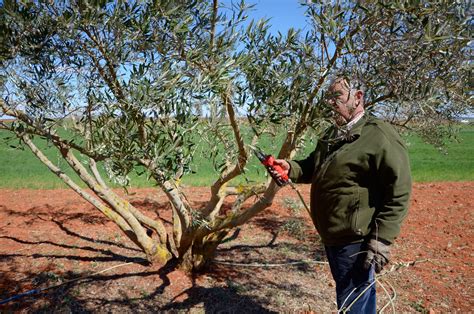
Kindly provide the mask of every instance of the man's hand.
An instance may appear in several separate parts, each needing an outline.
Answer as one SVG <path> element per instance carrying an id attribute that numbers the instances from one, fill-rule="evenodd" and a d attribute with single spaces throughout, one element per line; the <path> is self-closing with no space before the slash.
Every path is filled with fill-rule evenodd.
<path id="1" fill-rule="evenodd" d="M 390 244 L 382 240 L 371 239 L 368 243 L 368 248 L 367 256 L 364 262 L 363 268 L 367 271 L 371 266 L 373 264 L 375 268 L 375 273 L 380 273 L 384 266 L 389 262 L 390 256 Z"/>
<path id="2" fill-rule="evenodd" d="M 282 159 L 275 159 L 274 164 L 279 165 L 283 170 L 285 175 L 286 174 L 288 176 L 290 168 L 290 165 L 286 160 Z M 277 178 L 281 179 L 281 174 L 276 171 L 271 170 L 273 171 L 271 171 L 272 176 L 276 176 Z"/>

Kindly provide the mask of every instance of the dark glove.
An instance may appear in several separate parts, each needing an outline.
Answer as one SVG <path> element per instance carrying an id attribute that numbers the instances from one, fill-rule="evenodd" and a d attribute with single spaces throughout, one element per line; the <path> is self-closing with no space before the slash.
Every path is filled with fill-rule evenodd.
<path id="1" fill-rule="evenodd" d="M 367 249 L 368 250 L 366 258 L 363 266 L 365 270 L 368 270 L 371 266 L 373 264 L 375 268 L 375 273 L 380 273 L 384 266 L 389 262 L 390 256 L 390 243 L 382 240 L 370 239 Z"/>

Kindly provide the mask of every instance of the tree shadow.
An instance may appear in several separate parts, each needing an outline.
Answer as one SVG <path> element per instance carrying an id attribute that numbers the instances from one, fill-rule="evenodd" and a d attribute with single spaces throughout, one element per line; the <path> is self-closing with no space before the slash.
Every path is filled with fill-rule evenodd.
<path id="1" fill-rule="evenodd" d="M 265 308 L 265 301 L 242 294 L 238 285 L 229 285 L 226 287 L 205 287 L 197 285 L 195 278 L 193 278 L 191 287 L 175 297 L 170 301 L 166 297 L 160 298 L 164 294 L 165 290 L 171 283 L 167 275 L 176 268 L 178 260 L 173 260 L 157 271 L 101 276 L 95 276 L 81 282 L 95 282 L 115 280 L 133 276 L 149 277 L 147 276 L 159 275 L 162 282 L 153 293 L 137 298 L 130 298 L 126 296 L 111 300 L 89 297 L 88 301 L 94 304 L 94 307 L 103 309 L 110 308 L 120 308 L 120 311 L 130 311 L 135 312 L 139 311 L 148 312 L 180 312 L 188 310 L 192 308 L 202 308 L 205 313 L 276 313 Z"/>
<path id="2" fill-rule="evenodd" d="M 34 206 L 25 211 L 16 211 L 3 206 L 2 205 L 1 211 L 8 216 L 20 217 L 25 218 L 24 223 L 26 225 L 31 225 L 39 220 L 43 221 L 56 220 L 66 221 L 71 220 L 78 220 L 87 224 L 105 224 L 110 220 L 91 208 L 90 213 L 84 212 L 71 212 L 71 207 L 55 207 L 48 204 L 45 204 L 40 206 Z M 41 217 L 43 216 L 48 218 Z"/>
<path id="3" fill-rule="evenodd" d="M 117 247 L 137 252 L 143 252 L 139 249 L 130 247 L 125 245 L 110 241 L 105 240 L 101 240 L 95 239 L 81 235 L 73 231 L 66 227 L 65 227 L 63 222 L 60 222 L 54 219 L 50 220 L 55 223 L 62 231 L 68 235 L 90 242 L 103 244 Z"/>
<path id="4" fill-rule="evenodd" d="M 65 254 L 45 254 L 41 253 L 23 254 L 17 252 L 13 252 L 9 254 L 0 254 L 0 261 L 6 262 L 18 257 L 28 257 L 36 259 L 42 258 L 65 259 L 73 261 L 92 262 L 133 262 L 142 265 L 149 265 L 149 261 L 142 257 L 132 257 L 114 252 L 110 249 L 97 248 L 97 244 L 102 244 L 115 248 L 123 249 L 143 255 L 141 250 L 123 244 L 105 240 L 94 239 L 80 234 L 70 229 L 64 225 L 64 222 L 79 217 L 89 217 L 89 215 L 82 216 L 77 214 L 64 217 L 61 216 L 61 219 L 52 218 L 46 219 L 40 216 L 43 212 L 34 211 L 30 213 L 17 212 L 8 209 L 6 213 L 24 217 L 33 216 L 33 220 L 39 220 L 47 222 L 53 222 L 65 235 L 82 240 L 92 245 L 80 245 L 74 244 L 72 245 L 61 242 L 57 242 L 49 240 L 41 240 L 37 241 L 20 239 L 20 238 L 7 235 L 0 236 L 0 239 L 5 239 L 27 245 L 38 246 L 44 244 L 73 251 L 78 250 L 100 254 L 101 256 L 94 255 L 88 256 Z M 89 223 L 94 224 L 98 222 L 88 219 Z M 63 241 L 66 237 L 60 237 Z"/>
<path id="5" fill-rule="evenodd" d="M 259 290 L 262 286 L 266 289 L 298 289 L 287 285 L 279 285 L 274 282 L 269 282 L 258 275 L 259 271 L 250 269 L 236 269 L 231 266 L 225 266 L 219 265 L 205 274 L 217 280 L 216 286 L 210 287 L 198 286 L 193 279 L 193 286 L 171 301 L 166 297 L 165 290 L 171 283 L 167 275 L 176 268 L 178 260 L 171 260 L 168 264 L 157 270 L 152 270 L 106 275 L 96 275 L 82 279 L 76 282 L 64 285 L 43 293 L 22 298 L 21 302 L 16 302 L 5 308 L 5 311 L 14 311 L 33 308 L 41 301 L 43 306 L 30 312 L 38 313 L 59 312 L 87 313 L 101 308 L 108 312 L 116 310 L 133 312 L 137 311 L 150 312 L 162 311 L 169 312 L 180 312 L 192 308 L 201 308 L 207 313 L 223 312 L 230 313 L 275 313 L 268 309 L 268 297 L 252 296 L 246 295 L 246 291 Z M 74 288 L 81 284 L 104 286 L 124 278 L 135 277 L 147 278 L 158 275 L 162 283 L 150 294 L 137 298 L 131 298 L 125 294 L 121 297 L 115 297 L 111 299 L 82 294 L 78 297 Z M 38 258 L 42 257 L 65 258 L 76 260 L 87 260 L 101 262 L 121 261 L 126 262 L 133 261 L 142 265 L 140 261 L 114 255 L 102 257 L 87 258 L 79 256 L 62 256 L 42 254 L 34 254 L 29 257 Z M 238 255 L 247 250 L 272 247 L 277 247 L 281 244 L 273 244 L 278 234 L 274 233 L 271 241 L 263 245 L 237 245 L 230 248 L 221 250 L 220 252 L 232 252 Z M 36 274 L 33 281 L 37 284 L 47 285 L 55 282 L 55 273 L 47 272 L 41 275 Z M 63 281 L 85 276 L 87 273 L 80 274 L 69 271 L 60 275 Z M 289 250 L 298 250 L 298 245 L 291 246 L 287 245 Z M 299 270 L 307 272 L 306 265 L 299 265 Z M 249 283 L 243 284 L 233 279 L 244 279 Z M 18 240 L 28 244 L 37 244 L 37 242 Z M 22 256 L 19 254 L 12 254 L 4 257 Z M 52 243 L 59 246 L 69 248 L 67 245 Z M 103 254 L 108 252 L 102 250 L 96 250 Z M 7 284 L 11 284 L 15 280 L 10 280 Z M 238 236 L 237 232 L 231 238 Z M 11 293 L 18 293 L 17 289 Z M 1 306 L 0 311 L 4 311 Z"/>
<path id="6" fill-rule="evenodd" d="M 284 223 L 283 221 L 279 221 L 274 219 L 275 218 L 259 217 L 255 217 L 253 221 L 252 220 L 252 224 L 256 225 L 257 227 L 263 230 L 268 232 L 273 233 L 277 230 L 281 229 L 281 227 Z"/>
<path id="7" fill-rule="evenodd" d="M 77 261 L 93 261 L 100 262 L 98 261 L 107 262 L 117 261 L 128 262 L 134 262 L 143 265 L 149 265 L 149 261 L 144 258 L 138 257 L 131 257 L 115 253 L 108 249 L 102 249 L 89 246 L 70 245 L 48 241 L 32 241 L 19 239 L 11 236 L 0 236 L 0 239 L 7 239 L 19 243 L 29 245 L 38 245 L 45 244 L 72 250 L 82 250 L 101 254 L 106 256 L 91 256 L 89 257 L 77 255 L 66 255 L 44 254 L 35 253 L 31 254 L 20 254 L 16 253 L 8 254 L 0 254 L 0 261 L 10 260 L 14 257 L 50 258 L 55 258 L 59 259 L 62 258 Z M 142 252 L 136 249 L 121 246 L 117 244 L 117 246 L 131 250 L 140 252 Z M 94 240 L 85 238 L 89 241 L 94 242 Z"/>
<path id="8" fill-rule="evenodd" d="M 275 242 L 278 236 L 278 232 L 271 231 L 272 236 L 271 240 L 266 244 L 256 245 L 235 245 L 231 247 L 227 248 L 218 248 L 218 252 L 223 252 L 238 251 L 238 250 L 242 251 L 246 251 L 254 249 L 263 248 L 271 248 L 275 247 Z M 241 230 L 237 229 L 232 236 L 231 236 L 223 241 L 223 243 L 229 242 L 235 240 L 238 236 Z"/>
<path id="9" fill-rule="evenodd" d="M 146 198 L 142 200 L 130 200 L 130 204 L 137 208 L 145 213 L 154 213 L 157 217 L 151 219 L 159 219 L 163 221 L 164 224 L 173 225 L 173 223 L 170 219 L 172 210 L 171 206 L 169 202 L 159 202 L 150 198 Z"/>
<path id="10" fill-rule="evenodd" d="M 184 301 L 176 301 L 177 297 L 173 300 L 161 308 L 162 311 L 181 311 L 196 307 L 202 308 L 205 313 L 278 313 L 265 308 L 261 303 L 265 303 L 254 298 L 240 294 L 238 286 L 224 287 L 213 287 L 209 288 L 198 286 L 194 286 L 182 293 L 188 296 Z"/>
<path id="11" fill-rule="evenodd" d="M 110 241 L 90 238 L 73 231 L 66 227 L 64 223 L 70 220 L 79 220 L 88 224 L 96 225 L 100 224 L 104 224 L 110 221 L 108 218 L 92 214 L 80 213 L 66 214 L 63 209 L 58 209 L 46 204 L 44 207 L 46 211 L 42 210 L 43 207 L 33 207 L 26 212 L 23 212 L 11 210 L 0 204 L 1 211 L 9 216 L 33 217 L 25 221 L 25 224 L 31 225 L 39 220 L 43 222 L 53 222 L 67 235 L 92 243 L 96 243 L 108 245 L 136 252 L 142 252 L 140 249 L 127 246 L 123 244 Z M 52 245 L 61 246 L 65 248 L 78 248 L 75 246 L 59 245 L 59 244 L 47 241 L 35 242 L 29 242 L 11 238 L 13 240 L 15 240 L 20 243 L 29 244 L 39 244 L 44 243 Z M 11 224 L 6 224 L 0 228 L 0 230 L 9 225 Z M 42 215 L 47 215 L 47 218 L 43 218 Z"/>
<path id="12" fill-rule="evenodd" d="M 143 258 L 135 257 L 129 257 L 112 253 L 111 251 L 109 256 L 90 256 L 70 255 L 48 254 L 43 254 L 35 253 L 30 255 L 22 254 L 4 254 L 0 255 L 0 261 L 5 262 L 13 259 L 19 257 L 27 257 L 35 259 L 45 258 L 60 259 L 65 259 L 70 261 L 93 262 L 133 262 L 145 266 L 149 266 L 149 261 Z"/>
<path id="13" fill-rule="evenodd" d="M 96 309 L 102 309 L 106 305 L 120 305 L 120 309 L 127 309 L 133 312 L 136 310 L 136 301 L 143 300 L 150 300 L 162 294 L 171 283 L 168 274 L 176 269 L 177 265 L 177 260 L 172 260 L 159 269 L 155 270 L 140 272 L 129 272 L 121 274 L 103 275 L 90 275 L 88 278 L 89 272 L 79 274 L 71 271 L 58 275 L 52 272 L 43 272 L 39 274 L 33 273 L 28 273 L 31 282 L 32 281 L 36 288 L 31 290 L 20 292 L 21 286 L 17 281 L 8 276 L 0 279 L 0 287 L 15 284 L 17 289 L 9 289 L 9 296 L 4 293 L 0 293 L 0 312 L 10 312 L 28 309 L 28 312 L 37 313 L 65 312 L 78 313 L 98 312 Z M 84 296 L 78 297 L 76 292 L 74 292 L 74 288 L 80 285 L 89 283 L 101 286 L 107 283 L 130 277 L 148 277 L 158 275 L 162 282 L 151 295 L 141 298 L 130 298 L 126 297 L 122 299 L 110 300 L 99 298 L 94 298 L 89 293 L 85 299 Z M 85 302 L 92 302 L 98 306 L 92 311 L 84 306 Z M 157 308 L 153 305 L 148 307 L 151 312 L 156 312 Z M 51 287 L 51 289 L 39 291 L 39 286 L 46 287 Z M 10 302 L 2 304 L 8 298 L 13 298 Z M 40 306 L 33 306 L 37 302 L 41 304 Z"/>
<path id="14" fill-rule="evenodd" d="M 242 292 L 242 285 L 232 282 L 232 278 L 246 277 L 252 279 L 250 286 L 258 287 L 266 284 L 265 280 L 255 274 L 259 271 L 233 269 L 224 273 L 221 269 L 228 270 L 232 267 L 221 266 L 216 268 L 217 272 L 209 276 L 229 283 L 224 287 L 205 287 L 197 285 L 193 281 L 193 286 L 170 302 L 163 295 L 166 289 L 171 283 L 167 275 L 176 268 L 177 261 L 173 260 L 160 269 L 138 272 L 130 272 L 125 274 L 97 275 L 69 284 L 64 285 L 28 299 L 26 303 L 30 305 L 39 298 L 48 299 L 48 304 L 34 312 L 76 312 L 87 313 L 91 310 L 84 305 L 85 300 L 91 302 L 97 306 L 93 308 L 95 312 L 108 307 L 115 310 L 135 312 L 139 303 L 141 307 L 140 311 L 152 312 L 161 311 L 179 312 L 194 307 L 203 308 L 205 312 L 254 313 L 273 313 L 264 307 L 267 303 L 266 298 L 252 297 Z M 78 298 L 74 289 L 79 284 L 85 283 L 103 285 L 129 277 L 141 277 L 145 278 L 158 275 L 161 282 L 151 294 L 138 298 L 130 298 L 126 296 L 110 300 L 103 298 L 86 295 Z M 87 245 L 82 246 L 62 244 L 51 241 L 28 241 L 9 236 L 0 236 L 3 238 L 29 245 L 47 244 L 67 249 L 78 249 L 105 255 L 97 257 L 86 257 L 78 255 L 39 254 L 25 255 L 16 253 L 4 255 L 0 255 L 0 261 L 19 257 L 48 258 L 59 259 L 63 258 L 75 261 L 118 262 L 132 262 L 142 265 L 149 265 L 144 258 L 133 258 L 115 253 L 106 249 L 102 249 Z M 269 242 L 259 245 L 235 245 L 229 248 L 221 248 L 218 252 L 235 256 L 249 251 L 268 248 L 277 248 L 287 245 L 286 249 L 296 251 L 300 247 L 284 243 L 275 243 L 278 236 L 277 230 L 281 223 L 265 218 L 253 218 L 252 222 L 262 229 L 271 233 L 272 237 Z M 64 223 L 71 219 L 78 219 L 91 224 L 102 222 L 78 213 L 70 214 L 65 217 L 55 215 L 52 219 L 45 219 L 42 215 L 47 213 L 36 210 L 32 214 L 20 213 L 26 217 L 33 214 L 32 219 L 54 222 L 60 230 L 69 236 L 81 239 L 90 243 L 100 243 L 138 252 L 142 251 L 120 244 L 105 240 L 97 240 L 80 234 L 66 227 Z M 61 274 L 64 281 L 86 275 L 88 273 L 78 274 L 71 271 Z M 43 274 L 43 277 L 37 276 L 38 283 L 49 284 L 55 280 Z M 238 228 L 225 242 L 235 240 L 238 236 L 240 231 Z M 248 262 L 264 262 L 263 258 L 259 260 L 253 256 Z M 296 266 L 302 271 L 307 271 L 307 265 Z M 277 286 L 273 284 L 277 289 L 287 289 L 286 285 Z M 152 206 L 146 203 L 136 204 L 140 206 Z M 162 206 L 160 210 L 166 210 L 166 206 Z M 5 283 L 12 284 L 13 279 Z M 17 289 L 12 293 L 18 293 Z M 187 297 L 183 301 L 181 297 Z"/>

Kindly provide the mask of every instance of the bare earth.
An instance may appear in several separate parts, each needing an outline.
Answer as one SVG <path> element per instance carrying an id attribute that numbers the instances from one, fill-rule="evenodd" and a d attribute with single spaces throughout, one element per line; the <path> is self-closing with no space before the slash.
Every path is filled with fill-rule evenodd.
<path id="1" fill-rule="evenodd" d="M 208 272 L 189 279 L 181 270 L 161 269 L 159 265 L 147 265 L 144 257 L 122 233 L 96 210 L 70 190 L 0 190 L 0 301 L 29 290 L 52 286 L 119 265 L 105 272 L 0 305 L 0 312 L 20 311 L 25 312 L 142 312 L 156 311 L 201 313 L 206 312 L 327 312 L 336 311 L 334 287 L 320 242 L 304 209 L 298 209 L 297 196 L 290 188 L 281 190 L 273 206 L 241 228 L 235 236 L 221 246 L 216 257 L 217 261 Z M 410 213 L 394 248 L 392 265 L 377 287 L 379 309 L 388 303 L 388 296 L 396 295 L 394 304 L 387 307 L 385 312 L 470 312 L 474 305 L 474 218 L 474 182 L 415 184 Z M 134 205 L 142 209 L 151 217 L 168 217 L 169 206 L 163 194 L 153 189 L 138 189 L 128 196 Z M 209 197 L 208 188 L 186 188 L 190 200 L 198 206 Z M 309 199 L 309 186 L 300 186 L 305 198 Z M 308 263 L 288 264 L 303 261 Z"/>

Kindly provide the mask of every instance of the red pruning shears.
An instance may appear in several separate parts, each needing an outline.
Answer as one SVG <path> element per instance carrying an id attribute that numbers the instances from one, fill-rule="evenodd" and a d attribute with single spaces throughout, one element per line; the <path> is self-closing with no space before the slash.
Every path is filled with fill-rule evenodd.
<path id="1" fill-rule="evenodd" d="M 272 176 L 273 180 L 280 186 L 284 186 L 290 182 L 288 176 L 280 165 L 276 164 L 275 163 L 275 159 L 272 155 L 268 155 L 264 153 L 259 149 L 258 148 L 253 150 L 256 156 L 260 161 L 267 169 L 268 173 Z M 273 173 L 277 172 L 280 176 L 281 177 L 278 177 Z"/>
<path id="2" fill-rule="evenodd" d="M 268 172 L 276 183 L 277 185 L 282 186 L 289 184 L 297 193 L 305 208 L 311 217 L 311 212 L 300 192 L 293 183 L 290 179 L 288 175 L 281 166 L 275 163 L 275 159 L 272 155 L 268 155 L 264 153 L 258 148 L 253 149 L 255 155 L 266 168 Z M 275 174 L 275 172 L 281 176 L 277 177 Z"/>

